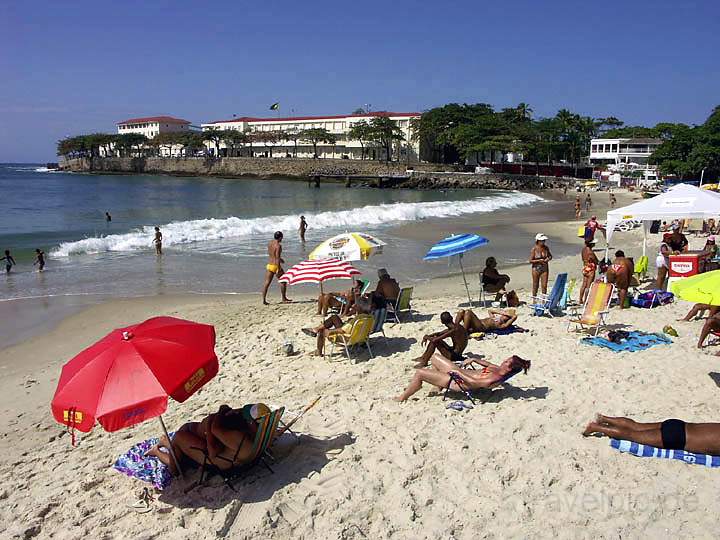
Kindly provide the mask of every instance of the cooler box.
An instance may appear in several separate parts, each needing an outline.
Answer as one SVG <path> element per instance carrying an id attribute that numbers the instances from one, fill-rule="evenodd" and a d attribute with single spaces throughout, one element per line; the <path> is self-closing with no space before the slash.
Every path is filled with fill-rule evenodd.
<path id="1" fill-rule="evenodd" d="M 669 284 L 680 279 L 695 275 L 699 273 L 699 253 L 686 253 L 682 254 L 669 256 Z"/>

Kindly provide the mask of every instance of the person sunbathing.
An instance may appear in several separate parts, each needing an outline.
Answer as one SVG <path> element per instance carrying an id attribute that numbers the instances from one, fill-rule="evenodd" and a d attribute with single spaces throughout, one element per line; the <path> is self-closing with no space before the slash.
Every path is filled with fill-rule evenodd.
<path id="1" fill-rule="evenodd" d="M 588 423 L 582 434 L 586 436 L 598 434 L 613 438 L 666 449 L 677 450 L 714 455 L 720 455 L 720 423 L 689 423 L 676 419 L 669 419 L 662 422 L 648 423 L 640 423 L 629 418 L 619 417 L 612 417 L 598 414 L 595 420 Z"/>
<path id="2" fill-rule="evenodd" d="M 174 460 L 168 451 L 171 446 L 181 467 L 189 461 L 201 466 L 206 458 L 214 465 L 224 470 L 241 464 L 251 456 L 253 447 L 256 429 L 255 423 L 244 413 L 244 409 L 233 409 L 227 405 L 221 405 L 217 413 L 210 414 L 198 422 L 189 422 L 182 425 L 175 433 L 170 442 L 163 434 L 158 443 L 145 453 L 149 456 L 153 456 L 169 467 L 171 473 L 176 476 L 179 472 Z"/>
<path id="3" fill-rule="evenodd" d="M 319 356 L 323 356 L 325 343 L 329 336 L 342 333 L 349 334 L 352 328 L 354 320 L 353 318 L 344 321 L 340 316 L 333 314 L 320 325 L 312 328 L 301 328 L 302 332 L 311 337 L 316 338 L 316 348 L 314 355 Z M 348 311 L 349 315 L 360 314 L 369 314 L 385 306 L 385 299 L 379 293 L 373 292 L 367 297 L 357 297 L 356 301 Z"/>
<path id="4" fill-rule="evenodd" d="M 320 293 L 317 300 L 317 314 L 325 316 L 330 309 L 337 309 L 341 315 L 347 315 L 354 304 L 362 289 L 362 283 L 356 280 L 354 284 L 349 290 L 342 292 L 336 292 Z"/>
<path id="5" fill-rule="evenodd" d="M 464 366 L 469 367 L 473 362 L 483 366 L 481 370 L 468 369 L 458 366 L 450 360 L 437 353 L 430 358 L 433 368 L 425 368 L 417 370 L 407 388 L 399 395 L 392 399 L 401 402 L 405 401 L 411 396 L 420 390 L 424 382 L 435 386 L 440 390 L 448 387 L 454 391 L 472 390 L 491 387 L 501 382 L 514 373 L 527 372 L 532 363 L 515 355 L 508 358 L 498 365 L 482 359 L 479 355 L 470 354 L 469 359 L 464 362 Z M 456 381 L 452 380 L 451 373 L 457 376 L 462 382 L 462 388 Z"/>
<path id="6" fill-rule="evenodd" d="M 703 319 L 705 310 L 709 310 L 709 317 L 713 317 L 720 310 L 720 306 L 714 306 L 707 304 L 696 303 L 690 310 L 684 318 L 676 319 L 679 321 L 688 322 L 695 319 Z"/>
<path id="7" fill-rule="evenodd" d="M 415 368 L 421 368 L 427 366 L 430 359 L 436 350 L 446 358 L 456 362 L 464 360 L 462 354 L 466 347 L 468 342 L 468 333 L 465 327 L 454 321 L 449 312 L 443 312 L 440 316 L 441 322 L 447 327 L 446 329 L 432 334 L 424 335 L 422 339 L 422 345 L 427 345 L 425 352 L 420 357 L 416 358 Z M 450 338 L 452 345 L 450 345 L 443 340 Z"/>
<path id="8" fill-rule="evenodd" d="M 511 308 L 507 309 L 498 309 L 492 308 L 488 310 L 489 317 L 481 319 L 471 310 L 460 310 L 456 315 L 455 320 L 455 324 L 462 324 L 469 334 L 489 332 L 496 330 L 502 330 L 508 328 L 516 322 L 517 316 L 516 310 Z"/>

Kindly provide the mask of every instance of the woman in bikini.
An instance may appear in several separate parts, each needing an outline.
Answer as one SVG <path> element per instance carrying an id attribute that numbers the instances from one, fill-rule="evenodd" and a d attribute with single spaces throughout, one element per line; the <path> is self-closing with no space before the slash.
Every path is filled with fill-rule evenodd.
<path id="1" fill-rule="evenodd" d="M 511 374 L 523 370 L 526 374 L 532 363 L 514 355 L 505 360 L 499 365 L 492 364 L 477 355 L 469 354 L 470 358 L 463 363 L 463 367 L 459 367 L 454 363 L 440 354 L 436 353 L 430 359 L 433 368 L 417 369 L 410 383 L 403 393 L 395 397 L 396 401 L 403 402 L 421 389 L 423 382 L 436 386 L 440 391 L 448 386 L 452 391 L 472 390 L 482 388 L 489 388 L 505 379 Z M 480 370 L 467 369 L 474 362 L 484 367 Z M 462 388 L 451 378 L 451 373 L 459 378 L 462 382 Z"/>
<path id="2" fill-rule="evenodd" d="M 581 253 L 583 265 L 582 271 L 583 279 L 580 290 L 579 303 L 584 304 L 588 293 L 596 275 L 596 271 L 599 261 L 593 250 L 593 247 L 596 241 L 587 239 Z"/>
<path id="3" fill-rule="evenodd" d="M 145 455 L 153 456 L 169 467 L 172 474 L 177 475 L 178 471 L 175 463 L 168 451 L 170 444 L 182 468 L 189 461 L 201 466 L 207 458 L 215 467 L 225 470 L 243 463 L 251 456 L 257 425 L 249 413 L 248 405 L 242 409 L 233 409 L 226 405 L 221 405 L 217 413 L 210 414 L 200 421 L 185 423 L 178 429 L 170 442 L 164 435 L 160 438 L 159 443 L 151 448 Z"/>
<path id="4" fill-rule="evenodd" d="M 531 248 L 529 263 L 531 264 L 532 284 L 532 297 L 535 298 L 540 287 L 543 294 L 547 294 L 547 288 L 549 273 L 549 263 L 552 259 L 552 255 L 549 249 L 545 243 L 548 237 L 542 233 L 538 233 L 535 237 L 535 245 Z"/>
<path id="5" fill-rule="evenodd" d="M 588 424 L 583 432 L 583 437 L 597 434 L 661 448 L 714 455 L 720 455 L 720 423 L 689 423 L 676 419 L 669 419 L 662 422 L 642 423 L 623 417 L 612 417 L 598 414 L 595 419 Z"/>

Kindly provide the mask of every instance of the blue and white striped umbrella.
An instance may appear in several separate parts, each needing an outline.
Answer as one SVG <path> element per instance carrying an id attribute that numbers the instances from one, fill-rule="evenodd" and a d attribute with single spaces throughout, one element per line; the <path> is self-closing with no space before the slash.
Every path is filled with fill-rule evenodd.
<path id="1" fill-rule="evenodd" d="M 460 255 L 470 250 L 489 243 L 489 239 L 473 234 L 461 234 L 459 235 L 453 235 L 446 238 L 434 245 L 425 256 L 423 260 L 429 260 L 457 255 Z"/>
<path id="2" fill-rule="evenodd" d="M 423 260 L 430 260 L 457 255 L 459 255 L 460 266 L 470 306 L 472 306 L 472 301 L 464 270 L 462 263 L 462 257 L 465 252 L 489 243 L 489 239 L 473 234 L 462 234 L 458 235 L 453 235 L 446 238 L 434 245 L 425 256 Z"/>

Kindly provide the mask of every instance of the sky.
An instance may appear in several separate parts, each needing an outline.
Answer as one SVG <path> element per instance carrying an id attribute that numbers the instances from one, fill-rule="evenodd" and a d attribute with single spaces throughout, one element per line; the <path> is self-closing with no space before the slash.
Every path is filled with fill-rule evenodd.
<path id="1" fill-rule="evenodd" d="M 55 162 L 55 143 L 64 136 L 94 132 L 116 132 L 115 123 L 132 117 L 168 114 L 190 120 L 195 125 L 236 115 L 272 116 L 268 106 L 279 101 L 281 115 L 344 114 L 369 104 L 373 110 L 421 111 L 450 102 L 489 103 L 500 108 L 527 101 L 537 117 L 553 115 L 560 107 L 594 117 L 614 115 L 629 124 L 653 125 L 660 121 L 702 123 L 720 99 L 720 1 L 654 0 L 583 2 L 576 0 L 437 1 L 367 0 L 362 2 L 290 1 L 114 1 L 0 0 L 0 162 Z"/>

